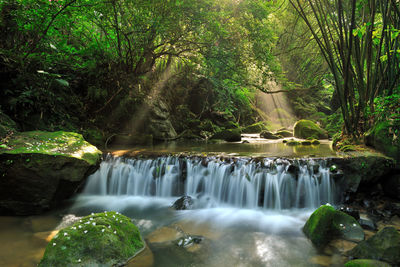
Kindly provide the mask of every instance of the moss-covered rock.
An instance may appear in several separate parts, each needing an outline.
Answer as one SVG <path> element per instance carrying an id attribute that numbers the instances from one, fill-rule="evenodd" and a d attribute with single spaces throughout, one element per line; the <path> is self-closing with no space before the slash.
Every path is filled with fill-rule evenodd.
<path id="1" fill-rule="evenodd" d="M 347 262 L 344 266 L 347 267 L 391 267 L 391 265 L 385 262 L 375 260 L 367 259 L 355 259 L 357 260 L 352 260 Z"/>
<path id="2" fill-rule="evenodd" d="M 311 142 L 312 145 L 319 145 L 320 143 L 320 141 L 315 139 L 314 138 Z"/>
<path id="3" fill-rule="evenodd" d="M 269 139 L 278 139 L 282 138 L 278 136 L 269 131 L 263 131 L 260 133 L 260 137 L 262 138 Z"/>
<path id="4" fill-rule="evenodd" d="M 301 142 L 294 140 L 289 140 L 287 143 L 288 146 L 296 146 L 301 144 Z"/>
<path id="5" fill-rule="evenodd" d="M 312 242 L 317 248 L 322 248 L 332 240 L 336 238 L 340 238 L 345 239 L 351 241 L 360 241 L 364 239 L 364 233 L 361 227 L 356 220 L 352 217 L 340 211 L 335 210 L 332 206 L 328 205 L 323 205 L 314 212 L 307 221 L 303 229 L 303 231 L 305 234 Z"/>
<path id="6" fill-rule="evenodd" d="M 393 227 L 385 227 L 376 234 L 370 238 L 366 240 L 361 242 L 348 253 L 352 257 L 360 259 L 369 259 L 380 260 L 388 262 L 395 265 L 400 265 L 400 233 Z"/>
<path id="7" fill-rule="evenodd" d="M 387 155 L 396 159 L 398 166 L 400 163 L 400 142 L 399 138 L 395 135 L 395 127 L 391 125 L 390 121 L 383 121 L 385 122 L 380 122 L 375 125 L 365 136 L 365 141 L 367 145 L 371 146 Z"/>
<path id="8" fill-rule="evenodd" d="M 8 134 L 12 132 L 16 132 L 18 127 L 17 126 L 17 125 L 10 117 L 5 114 L 0 110 L 0 139 L 4 137 Z"/>
<path id="9" fill-rule="evenodd" d="M 311 141 L 305 140 L 306 141 L 301 141 L 301 144 L 305 146 L 309 146 L 313 143 Z"/>
<path id="10" fill-rule="evenodd" d="M 302 138 L 305 139 L 309 138 L 316 139 L 324 139 L 328 138 L 327 132 L 319 127 L 318 125 L 311 121 L 307 120 L 301 120 L 297 122 L 296 123 L 294 127 L 294 136 L 298 138 Z"/>
<path id="11" fill-rule="evenodd" d="M 10 214 L 34 214 L 39 213 L 56 205 L 73 194 L 77 188 L 83 181 L 85 177 L 97 169 L 101 156 L 101 152 L 94 146 L 90 144 L 83 139 L 82 135 L 68 132 L 48 132 L 35 131 L 16 133 L 10 137 L 4 147 L 0 149 L 0 213 Z"/>
<path id="12" fill-rule="evenodd" d="M 131 258 L 141 251 L 145 246 L 138 229 L 127 217 L 115 212 L 106 212 L 89 215 L 83 218 L 78 222 L 69 227 L 62 229 L 48 244 L 39 266 L 43 267 L 52 266 L 122 266 Z"/>
<path id="13" fill-rule="evenodd" d="M 219 139 L 231 142 L 241 141 L 241 131 L 238 129 L 226 129 L 228 130 L 223 130 L 214 134 L 211 138 L 212 139 Z"/>
<path id="14" fill-rule="evenodd" d="M 293 132 L 286 130 L 279 130 L 281 131 L 278 131 L 274 134 L 284 137 L 293 137 Z"/>
<path id="15" fill-rule="evenodd" d="M 265 130 L 268 130 L 268 128 L 265 122 L 259 122 L 245 127 L 242 132 L 245 133 L 250 133 L 248 134 L 256 133 L 260 133 Z"/>

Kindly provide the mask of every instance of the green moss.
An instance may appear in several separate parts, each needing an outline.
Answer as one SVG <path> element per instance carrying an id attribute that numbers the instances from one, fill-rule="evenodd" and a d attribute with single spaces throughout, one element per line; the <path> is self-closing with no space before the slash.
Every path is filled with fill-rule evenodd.
<path id="1" fill-rule="evenodd" d="M 268 130 L 268 127 L 265 122 L 259 122 L 248 126 L 243 129 L 243 133 L 259 133 L 265 130 Z"/>
<path id="2" fill-rule="evenodd" d="M 299 141 L 291 140 L 287 142 L 287 145 L 290 146 L 296 146 L 301 144 Z"/>
<path id="3" fill-rule="evenodd" d="M 293 132 L 285 130 L 280 130 L 282 131 L 278 131 L 274 134 L 282 136 L 283 137 L 293 137 Z"/>
<path id="4" fill-rule="evenodd" d="M 372 130 L 366 134 L 366 141 L 367 145 L 369 145 L 391 157 L 395 158 L 399 164 L 400 160 L 400 141 L 397 137 L 395 133 L 396 129 L 389 121 L 384 121 L 376 124 Z"/>
<path id="5" fill-rule="evenodd" d="M 226 129 L 228 130 L 223 130 L 219 132 L 218 132 L 211 137 L 211 139 L 219 139 L 231 142 L 241 141 L 241 133 L 239 129 Z"/>
<path id="6" fill-rule="evenodd" d="M 104 212 L 84 217 L 78 222 L 71 226 L 61 230 L 48 244 L 39 266 L 104 266 L 112 266 L 126 263 L 128 259 L 133 256 L 144 247 L 144 243 L 136 226 L 127 217 L 115 212 Z"/>
<path id="7" fill-rule="evenodd" d="M 385 262 L 375 260 L 367 259 L 355 259 L 357 260 L 352 260 L 347 262 L 344 266 L 347 267 L 390 267 L 391 265 Z"/>
<path id="8" fill-rule="evenodd" d="M 260 137 L 262 138 L 269 139 L 280 139 L 281 137 L 276 135 L 269 131 L 263 131 L 260 133 Z"/>
<path id="9" fill-rule="evenodd" d="M 294 136 L 298 138 L 302 138 L 305 139 L 309 138 L 316 139 L 324 139 L 328 138 L 327 133 L 316 124 L 314 122 L 307 120 L 301 120 L 297 122 L 296 123 L 294 127 Z"/>
<path id="10" fill-rule="evenodd" d="M 320 141 L 315 139 L 311 141 L 311 144 L 314 145 L 319 145 L 320 143 Z"/>
<path id="11" fill-rule="evenodd" d="M 330 236 L 332 231 L 331 224 L 333 217 L 335 213 L 335 209 L 331 206 L 327 205 L 323 205 L 314 212 L 307 221 L 303 229 L 303 231 L 307 237 L 311 240 L 314 245 L 318 247 L 322 247 L 326 245 L 330 240 Z"/>
<path id="12" fill-rule="evenodd" d="M 96 148 L 96 147 L 85 141 L 82 135 L 76 133 L 59 131 L 57 132 L 32 131 L 30 132 L 23 132 L 14 134 L 8 141 L 6 149 L 0 147 L 0 154 L 28 154 L 32 153 L 43 154 L 58 156 L 64 156 L 76 158 L 84 160 L 92 165 L 96 164 L 100 158 L 102 152 Z"/>

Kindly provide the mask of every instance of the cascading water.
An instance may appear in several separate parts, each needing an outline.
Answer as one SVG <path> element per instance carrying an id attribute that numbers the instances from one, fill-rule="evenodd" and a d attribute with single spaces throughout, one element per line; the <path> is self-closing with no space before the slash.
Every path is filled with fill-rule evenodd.
<path id="1" fill-rule="evenodd" d="M 329 175 L 329 169 L 324 165 L 324 161 L 311 160 L 261 159 L 254 160 L 243 158 L 224 160 L 213 158 L 195 158 L 161 157 L 154 159 L 129 159 L 108 157 L 101 165 L 99 170 L 88 178 L 88 182 L 84 190 L 84 195 L 139 196 L 168 198 L 188 195 L 203 200 L 203 207 L 234 207 L 250 209 L 257 209 L 278 210 L 296 208 L 315 208 L 322 204 L 335 202 L 334 184 Z"/>

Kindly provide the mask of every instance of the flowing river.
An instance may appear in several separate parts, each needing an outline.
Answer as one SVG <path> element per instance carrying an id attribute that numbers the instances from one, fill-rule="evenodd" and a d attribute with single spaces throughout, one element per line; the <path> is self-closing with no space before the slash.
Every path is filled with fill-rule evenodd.
<path id="1" fill-rule="evenodd" d="M 142 158 L 130 158 L 107 156 L 101 164 L 100 169 L 89 177 L 83 190 L 72 200 L 70 205 L 58 213 L 69 214 L 61 220 L 56 211 L 47 216 L 15 217 L 3 217 L 0 221 L 0 242 L 9 244 L 0 251 L 0 266 L 35 266 L 41 257 L 47 242 L 57 229 L 67 224 L 70 219 L 96 212 L 115 210 L 132 218 L 146 240 L 149 248 L 139 262 L 135 260 L 128 266 L 320 266 L 322 257 L 304 236 L 301 229 L 311 212 L 322 204 L 328 203 L 335 204 L 340 197 L 330 176 L 329 167 L 323 158 L 250 158 L 241 156 L 239 150 L 239 157 L 187 156 L 165 156 Z M 172 204 L 182 196 L 190 196 L 192 201 L 190 209 L 178 210 L 171 208 Z M 325 153 L 317 149 L 306 153 L 331 155 L 334 153 L 327 147 Z M 265 144 L 255 144 L 262 146 L 258 150 L 259 154 L 265 153 Z M 208 150 L 219 151 L 218 146 Z M 281 145 L 273 142 L 273 146 Z M 331 260 L 325 256 L 325 261 Z"/>

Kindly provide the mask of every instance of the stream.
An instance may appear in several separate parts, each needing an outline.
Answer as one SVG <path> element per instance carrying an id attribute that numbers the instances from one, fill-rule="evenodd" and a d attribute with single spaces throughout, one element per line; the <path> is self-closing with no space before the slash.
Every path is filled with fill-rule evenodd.
<path id="1" fill-rule="evenodd" d="M 301 148 L 280 149 L 281 142 L 263 142 L 254 140 L 249 144 L 218 144 L 202 147 L 202 152 L 223 152 L 236 157 L 203 156 L 165 156 L 142 158 L 131 158 L 107 156 L 101 164 L 100 169 L 89 177 L 83 190 L 63 209 L 41 216 L 17 217 L 0 217 L 0 242 L 7 245 L 0 250 L 0 266 L 35 266 L 39 261 L 46 245 L 56 231 L 80 216 L 84 216 L 94 212 L 117 211 L 133 219 L 147 243 L 148 248 L 139 259 L 135 259 L 127 266 L 315 266 L 320 266 L 322 257 L 328 263 L 331 259 L 318 253 L 300 230 L 313 210 L 325 203 L 336 204 L 338 197 L 334 183 L 329 174 L 329 167 L 323 158 L 309 158 L 304 155 L 331 156 L 335 154 L 330 148 L 329 143 Z M 193 143 L 187 146 L 167 146 L 153 147 L 152 152 L 167 151 L 177 152 L 191 150 L 198 145 Z M 183 195 L 191 196 L 192 202 L 190 209 L 178 210 L 171 208 L 172 204 Z M 249 158 L 248 154 L 263 156 L 275 153 L 274 147 L 282 153 L 278 157 Z"/>

